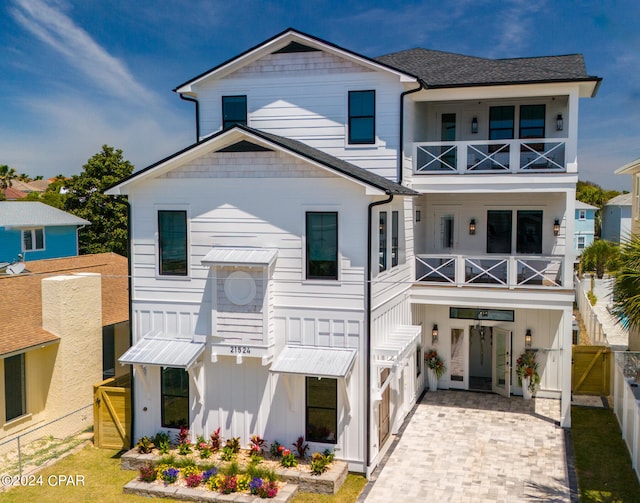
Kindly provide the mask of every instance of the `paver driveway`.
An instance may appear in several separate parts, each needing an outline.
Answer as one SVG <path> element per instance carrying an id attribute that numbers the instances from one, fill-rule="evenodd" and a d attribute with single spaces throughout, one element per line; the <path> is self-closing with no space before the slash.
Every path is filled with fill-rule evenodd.
<path id="1" fill-rule="evenodd" d="M 570 487 L 566 460 L 564 431 L 559 425 L 559 400 L 542 399 L 524 400 L 519 397 L 505 398 L 497 395 L 458 391 L 440 391 L 424 395 L 393 451 L 376 477 L 373 485 L 366 487 L 361 499 L 368 503 L 415 502 L 515 502 L 519 501 L 570 502 Z"/>

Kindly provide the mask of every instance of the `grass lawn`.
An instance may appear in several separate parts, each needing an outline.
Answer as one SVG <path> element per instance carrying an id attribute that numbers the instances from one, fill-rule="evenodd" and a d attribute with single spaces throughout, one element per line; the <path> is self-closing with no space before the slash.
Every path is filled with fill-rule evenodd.
<path id="1" fill-rule="evenodd" d="M 580 501 L 586 503 L 613 503 L 640 502 L 640 486 L 631 465 L 629 453 L 623 439 L 613 410 L 596 408 L 573 406 L 571 431 L 579 485 Z"/>
<path id="2" fill-rule="evenodd" d="M 123 486 L 136 476 L 137 472 L 121 470 L 117 451 L 98 449 L 91 445 L 65 458 L 41 471 L 37 476 L 42 475 L 42 486 L 13 488 L 9 491 L 0 493 L 0 500 L 4 503 L 45 503 L 90 502 L 110 503 L 129 502 L 149 503 L 152 499 L 131 495 L 125 495 L 122 491 Z M 299 494 L 293 501 L 297 503 L 319 502 L 324 503 L 354 503 L 366 482 L 365 477 L 349 474 L 345 483 L 337 495 L 331 496 L 312 494 Z M 71 476 L 75 479 L 77 475 L 84 477 L 84 486 L 49 486 L 48 480 L 57 481 L 59 475 Z M 157 499 L 163 502 L 172 502 L 177 500 Z"/>

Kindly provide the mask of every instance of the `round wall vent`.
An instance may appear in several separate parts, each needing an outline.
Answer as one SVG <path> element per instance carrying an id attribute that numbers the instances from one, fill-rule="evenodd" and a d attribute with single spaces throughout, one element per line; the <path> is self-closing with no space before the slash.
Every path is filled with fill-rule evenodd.
<path id="1" fill-rule="evenodd" d="M 256 292 L 256 284 L 254 278 L 249 274 L 243 271 L 237 271 L 230 274 L 225 281 L 224 286 L 224 290 L 227 297 L 233 304 L 240 305 L 245 305 L 251 302 L 255 298 Z"/>

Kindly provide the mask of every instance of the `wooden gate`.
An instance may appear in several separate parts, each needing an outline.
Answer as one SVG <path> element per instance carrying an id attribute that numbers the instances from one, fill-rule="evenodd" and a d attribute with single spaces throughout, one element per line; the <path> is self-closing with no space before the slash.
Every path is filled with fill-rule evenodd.
<path id="1" fill-rule="evenodd" d="M 110 378 L 94 385 L 94 443 L 98 448 L 121 449 L 129 449 L 131 434 L 131 395 L 129 374 L 118 378 Z"/>
<path id="2" fill-rule="evenodd" d="M 612 355 L 609 346 L 594 346 L 574 345 L 572 348 L 572 393 L 579 395 L 589 395 L 608 396 L 610 393 L 610 385 L 611 363 Z"/>

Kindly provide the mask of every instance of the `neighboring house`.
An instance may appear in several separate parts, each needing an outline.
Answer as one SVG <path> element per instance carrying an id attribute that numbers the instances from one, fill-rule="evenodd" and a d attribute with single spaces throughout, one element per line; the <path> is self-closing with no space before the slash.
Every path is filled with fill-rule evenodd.
<path id="1" fill-rule="evenodd" d="M 0 201 L 0 263 L 17 261 L 20 254 L 25 261 L 67 257 L 78 255 L 78 231 L 83 227 L 90 224 L 90 222 L 71 214 L 39 202 L 17 201 Z"/>
<path id="2" fill-rule="evenodd" d="M 22 273 L 12 275 L 0 274 L 0 426 L 0 441 L 73 412 L 93 403 L 93 385 L 115 372 L 126 373 L 127 369 L 116 368 L 115 361 L 129 346 L 127 259 L 115 254 L 100 254 L 30 262 Z M 55 427 L 59 432 L 62 422 Z"/>
<path id="3" fill-rule="evenodd" d="M 6 200 L 17 200 L 25 198 L 32 192 L 37 192 L 41 193 L 45 191 L 51 182 L 56 179 L 51 178 L 47 180 L 34 180 L 29 182 L 25 182 L 15 179 L 11 180 L 11 186 L 6 189 L 0 189 L 1 192 Z"/>
<path id="4" fill-rule="evenodd" d="M 583 249 L 589 246 L 594 241 L 595 231 L 595 214 L 598 209 L 598 207 L 576 200 L 575 205 L 575 219 L 574 242 L 574 250 L 576 255 L 580 255 Z"/>
<path id="5" fill-rule="evenodd" d="M 353 471 L 370 473 L 425 387 L 422 352 L 433 347 L 444 357 L 447 369 L 439 384 L 443 388 L 493 391 L 509 397 L 522 391 L 513 369 L 527 339 L 537 349 L 542 383 L 537 396 L 561 399 L 561 426 L 570 426 L 571 356 L 573 298 L 572 279 L 579 98 L 594 96 L 601 79 L 587 75 L 581 55 L 494 60 L 415 48 L 372 59 L 295 30 L 288 30 L 175 88 L 181 97 L 195 102 L 197 143 L 122 180 L 106 193 L 127 195 L 130 205 L 133 346 L 119 361 L 134 366 L 134 439 L 184 424 L 205 437 L 220 426 L 223 437 L 239 437 L 245 446 L 253 433 L 288 446 L 300 435 L 316 450 L 334 449 Z"/>
<path id="6" fill-rule="evenodd" d="M 605 203 L 602 209 L 602 222 L 601 239 L 616 243 L 620 243 L 625 240 L 629 239 L 631 233 L 632 217 L 632 193 L 627 193 L 616 196 Z"/>

